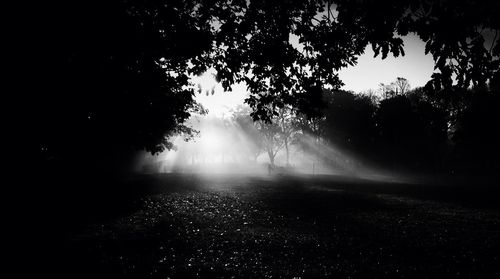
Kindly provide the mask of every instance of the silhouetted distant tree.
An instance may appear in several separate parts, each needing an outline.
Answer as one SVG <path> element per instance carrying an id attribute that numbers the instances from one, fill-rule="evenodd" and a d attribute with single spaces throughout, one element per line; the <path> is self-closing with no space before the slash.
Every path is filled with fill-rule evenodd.
<path id="1" fill-rule="evenodd" d="M 411 96 L 405 95 L 399 95 L 382 101 L 376 113 L 377 141 L 378 150 L 383 159 L 401 166 L 407 166 L 432 169 L 438 164 L 440 159 L 445 155 L 447 136 L 447 116 L 445 111 L 435 106 L 416 95 Z"/>
<path id="2" fill-rule="evenodd" d="M 494 92 L 483 90 L 471 95 L 471 99 L 465 109 L 460 112 L 455 123 L 455 130 L 453 134 L 454 147 L 453 160 L 462 171 L 469 171 L 468 168 L 472 168 L 476 171 L 498 171 L 500 168 L 499 157 L 500 159 L 500 134 L 498 131 L 498 123 L 500 123 L 500 115 L 498 109 L 500 105 L 500 97 L 499 92 Z"/>
<path id="3" fill-rule="evenodd" d="M 374 117 L 376 105 L 369 96 L 356 94 L 352 92 L 339 90 L 340 91 L 325 91 L 325 97 L 327 101 L 327 108 L 325 112 L 325 119 L 322 124 L 325 138 L 334 143 L 342 147 L 352 151 L 366 152 L 374 147 L 373 145 Z"/>
<path id="4" fill-rule="evenodd" d="M 248 154 L 252 157 L 255 163 L 258 157 L 265 151 L 265 148 L 263 136 L 257 128 L 256 124 L 250 116 L 251 111 L 249 107 L 242 106 L 238 106 L 233 113 L 232 119 L 237 125 L 248 140 L 244 145 L 247 149 Z"/>
<path id="5" fill-rule="evenodd" d="M 283 142 L 283 146 L 285 150 L 286 160 L 286 166 L 290 165 L 290 144 L 292 143 L 294 135 L 298 129 L 294 120 L 296 114 L 290 106 L 287 106 L 280 109 L 276 118 L 275 123 L 279 126 L 281 135 Z"/>
<path id="6" fill-rule="evenodd" d="M 411 160 L 413 154 L 409 153 L 414 151 L 411 146 L 411 142 L 416 139 L 416 129 L 415 131 L 416 116 L 412 111 L 410 100 L 405 96 L 394 96 L 394 97 L 382 100 L 376 116 L 377 121 L 378 139 L 378 143 L 381 148 L 383 156 L 389 160 L 394 164 L 401 163 L 407 163 L 407 160 Z"/>
<path id="7" fill-rule="evenodd" d="M 396 93 L 394 89 L 394 83 L 387 84 L 381 83 L 379 85 L 379 90 L 381 91 L 382 95 L 383 98 L 386 99 L 392 97 L 396 95 Z"/>
<path id="8" fill-rule="evenodd" d="M 370 89 L 360 93 L 362 95 L 363 95 L 369 99 L 370 99 L 373 104 L 378 104 L 381 98 L 382 97 L 378 94 L 377 93 L 375 89 Z"/>
<path id="9" fill-rule="evenodd" d="M 380 83 L 379 86 L 379 90 L 381 91 L 383 98 L 387 99 L 398 95 L 402 95 L 406 94 L 409 89 L 410 91 L 410 86 L 409 81 L 405 78 L 401 77 L 397 77 L 395 81 L 388 84 Z"/>
<path id="10" fill-rule="evenodd" d="M 311 93 L 310 94 L 315 96 L 312 98 L 305 98 L 300 104 L 293 119 L 293 124 L 302 134 L 312 136 L 318 140 L 323 134 L 323 127 L 322 123 L 325 118 L 324 114 L 327 107 L 327 101 L 325 98 L 326 94 L 325 91 L 329 91 L 329 89 L 319 88 L 321 87 L 316 87 L 311 89 Z"/>
<path id="11" fill-rule="evenodd" d="M 285 141 L 281 132 L 281 128 L 276 123 L 272 123 L 261 121 L 256 121 L 255 124 L 258 130 L 262 136 L 264 149 L 268 156 L 270 161 L 271 166 L 275 166 L 275 158 L 277 154 L 284 146 Z"/>
<path id="12" fill-rule="evenodd" d="M 397 77 L 397 78 L 395 82 L 396 94 L 404 95 L 409 89 L 410 91 L 410 85 L 409 81 L 405 78 L 401 77 Z"/>

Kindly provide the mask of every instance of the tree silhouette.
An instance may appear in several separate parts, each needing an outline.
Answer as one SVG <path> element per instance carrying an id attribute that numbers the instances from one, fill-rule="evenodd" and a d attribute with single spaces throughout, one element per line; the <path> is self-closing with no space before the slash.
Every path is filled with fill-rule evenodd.
<path id="1" fill-rule="evenodd" d="M 201 107 L 194 102 L 194 88 L 189 82 L 188 72 L 193 70 L 189 63 L 202 56 L 204 49 L 210 47 L 210 34 L 196 16 L 189 13 L 195 6 L 180 1 L 172 2 L 157 11 L 156 16 L 150 16 L 140 2 L 107 1 L 103 2 L 90 1 L 86 2 L 66 2 L 44 8 L 39 12 L 51 21 L 41 21 L 45 44 L 41 45 L 38 64 L 43 66 L 43 70 L 35 74 L 39 86 L 32 97 L 31 114 L 32 126 L 38 148 L 46 150 L 43 158 L 61 157 L 67 160 L 84 161 L 112 153 L 119 154 L 128 153 L 132 150 L 144 148 L 153 154 L 172 147 L 169 137 L 180 132 L 189 137 L 193 131 L 185 122 L 193 112 L 202 112 Z"/>
<path id="2" fill-rule="evenodd" d="M 436 70 L 429 85 L 437 89 L 454 87 L 467 88 L 471 85 L 476 86 L 484 86 L 499 71 L 499 62 L 500 44 L 492 37 L 499 29 L 498 19 L 495 14 L 500 8 L 498 1 L 470 1 L 466 0 L 454 1 L 449 0 L 435 1 L 386 1 L 382 3 L 373 1 L 336 1 L 339 3 L 337 9 L 342 22 L 351 28 L 361 29 L 366 32 L 366 39 L 371 43 L 376 55 L 382 52 L 382 58 L 388 55 L 389 50 L 398 51 L 394 46 L 401 46 L 401 42 L 393 34 L 403 36 L 412 32 L 418 35 L 425 43 L 425 54 L 430 53 L 434 58 Z M 486 38 L 493 39 L 489 44 L 485 44 Z M 456 75 L 456 84 L 453 84 L 452 75 Z M 399 52 L 404 50 L 400 47 Z"/>
<path id="3" fill-rule="evenodd" d="M 500 166 L 498 159 L 500 155 L 500 147 L 498 143 L 500 139 L 497 129 L 500 118 L 498 111 L 498 107 L 500 104 L 499 92 L 479 91 L 472 95 L 467 106 L 458 114 L 453 135 L 453 139 L 455 143 L 454 148 L 455 163 L 459 169 L 474 167 L 478 171 L 497 171 Z"/>
<path id="4" fill-rule="evenodd" d="M 374 118 L 376 107 L 375 103 L 367 96 L 354 94 L 353 92 L 341 91 L 325 91 L 328 106 L 325 112 L 325 119 L 322 124 L 324 126 L 325 136 L 328 140 L 348 150 L 362 152 L 366 152 L 374 148 L 373 143 L 374 138 L 373 134 L 375 125 Z"/>
<path id="5" fill-rule="evenodd" d="M 248 154 L 250 155 L 255 162 L 257 162 L 257 158 L 265 151 L 264 140 L 256 125 L 253 120 L 250 116 L 251 111 L 250 108 L 239 105 L 233 113 L 233 120 L 239 127 L 241 131 L 245 136 L 248 140 L 244 145 L 247 149 Z"/>
<path id="6" fill-rule="evenodd" d="M 276 123 L 272 123 L 261 121 L 256 121 L 255 124 L 258 130 L 262 136 L 264 149 L 268 156 L 272 166 L 275 166 L 275 158 L 278 152 L 284 147 L 285 141 L 282 132 L 281 128 Z"/>
<path id="7" fill-rule="evenodd" d="M 285 150 L 286 156 L 286 165 L 289 166 L 290 164 L 290 145 L 292 141 L 294 133 L 296 132 L 298 128 L 294 120 L 295 114 L 291 107 L 284 107 L 279 110 L 279 115 L 277 116 L 275 121 L 278 125 L 280 129 L 281 136 L 283 140 L 283 146 Z"/>
<path id="8" fill-rule="evenodd" d="M 381 101 L 380 105 L 375 115 L 377 128 L 377 146 L 381 157 L 395 165 L 401 166 L 405 165 L 414 168 L 432 168 L 436 162 L 440 157 L 442 158 L 447 138 L 447 116 L 445 111 L 434 106 L 417 95 L 400 95 Z"/>
<path id="9" fill-rule="evenodd" d="M 396 82 L 395 80 L 396 94 L 399 94 L 404 95 L 409 89 L 410 91 L 410 85 L 409 81 L 405 78 L 401 77 L 397 77 Z"/>
<path id="10" fill-rule="evenodd" d="M 282 0 L 276 1 L 253 0 L 135 1 L 105 1 L 59 2 L 41 7 L 33 21 L 38 30 L 32 40 L 48 42 L 36 50 L 37 64 L 43 66 L 43 70 L 30 73 L 36 85 L 31 104 L 32 126 L 37 148 L 54 155 L 63 154 L 70 158 L 77 145 L 83 156 L 92 157 L 88 151 L 104 152 L 122 146 L 128 148 L 143 148 L 153 153 L 171 148 L 170 136 L 180 133 L 189 135 L 194 130 L 184 124 L 192 112 L 201 111 L 193 99 L 195 88 L 189 81 L 190 75 L 201 74 L 211 67 L 215 69 L 217 79 L 227 91 L 237 82 L 245 82 L 250 93 L 246 101 L 251 108 L 253 120 L 268 121 L 287 105 L 310 117 L 315 117 L 316 110 L 309 104 L 321 104 L 321 89 L 327 85 L 334 90 L 343 85 L 336 72 L 349 65 L 354 65 L 367 46 L 371 46 L 376 54 L 385 58 L 390 53 L 395 56 L 404 55 L 402 36 L 414 31 L 426 44 L 426 53 L 433 55 L 437 70 L 428 86 L 433 92 L 485 86 L 498 76 L 500 47 L 496 39 L 486 47 L 484 38 L 500 29 L 495 11 L 499 10 L 499 1 L 483 2 L 442 0 L 434 2 L 406 0 L 398 1 L 323 1 L 317 0 L 295 1 Z M 298 38 L 299 46 L 291 43 L 291 35 Z"/>

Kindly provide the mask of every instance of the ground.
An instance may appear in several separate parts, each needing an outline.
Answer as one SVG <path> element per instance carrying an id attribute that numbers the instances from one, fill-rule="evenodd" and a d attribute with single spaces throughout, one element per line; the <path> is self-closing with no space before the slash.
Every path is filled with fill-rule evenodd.
<path id="1" fill-rule="evenodd" d="M 71 213 L 64 225 L 58 224 L 65 232 L 60 237 L 61 249 L 51 252 L 58 255 L 52 263 L 58 273 L 67 278 L 290 278 L 381 278 L 394 277 L 441 278 L 448 277 L 491 278 L 500 277 L 500 212 L 497 202 L 498 192 L 494 186 L 422 185 L 403 183 L 376 182 L 335 176 L 198 176 L 186 174 L 165 174 L 129 177 L 122 187 L 132 198 L 125 199 L 123 194 L 105 195 L 94 204 L 82 203 L 85 210 L 94 214 Z M 87 196 L 78 200 L 92 200 Z"/>

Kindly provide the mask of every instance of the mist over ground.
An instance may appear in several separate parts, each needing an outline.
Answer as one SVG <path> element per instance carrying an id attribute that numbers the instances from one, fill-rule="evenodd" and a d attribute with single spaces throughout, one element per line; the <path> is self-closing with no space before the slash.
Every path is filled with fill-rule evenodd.
<path id="1" fill-rule="evenodd" d="M 390 175 L 388 171 L 381 168 L 377 170 L 361 159 L 319 139 L 311 135 L 302 133 L 295 129 L 288 137 L 287 151 L 284 146 L 284 139 L 276 137 L 272 139 L 277 142 L 266 142 L 265 135 L 254 125 L 240 125 L 237 118 L 243 115 L 230 118 L 198 115 L 190 119 L 190 125 L 199 132 L 193 139 L 188 140 L 180 136 L 173 140 L 174 148 L 155 155 L 144 152 L 138 155 L 134 165 L 133 171 L 137 173 L 150 174 L 171 173 L 233 175 L 250 176 L 293 175 L 326 175 L 349 176 L 356 178 L 393 181 L 397 180 L 402 181 L 402 176 Z M 271 164 L 269 152 L 276 152 Z M 268 150 L 273 147 L 277 150 Z M 279 134 L 279 129 L 274 133 Z"/>

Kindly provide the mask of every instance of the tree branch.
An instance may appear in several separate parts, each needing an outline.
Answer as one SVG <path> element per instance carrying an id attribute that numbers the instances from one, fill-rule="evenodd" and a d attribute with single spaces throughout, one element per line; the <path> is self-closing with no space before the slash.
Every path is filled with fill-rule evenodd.
<path id="1" fill-rule="evenodd" d="M 496 41 L 497 40 L 498 30 L 495 30 L 495 35 L 489 50 L 489 53 L 492 54 L 492 51 Z"/>

